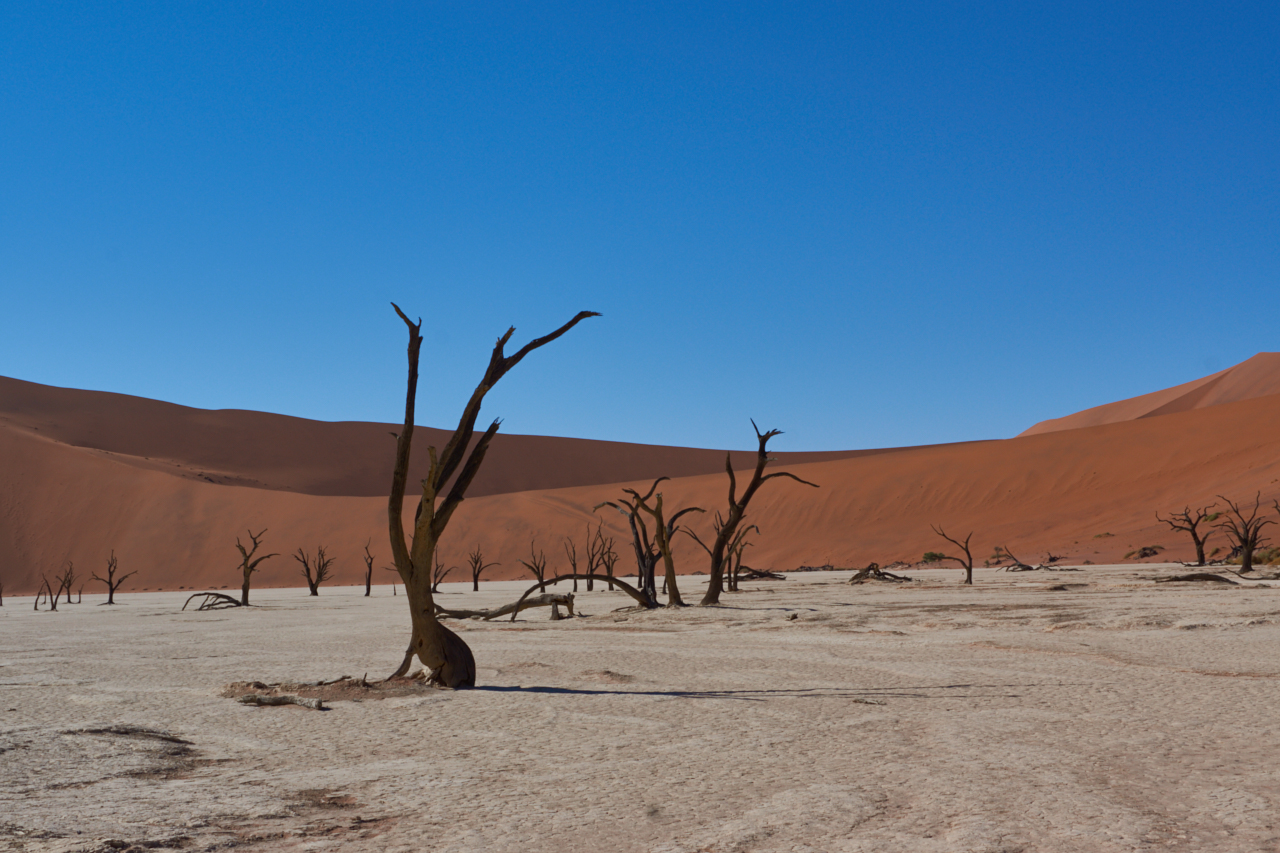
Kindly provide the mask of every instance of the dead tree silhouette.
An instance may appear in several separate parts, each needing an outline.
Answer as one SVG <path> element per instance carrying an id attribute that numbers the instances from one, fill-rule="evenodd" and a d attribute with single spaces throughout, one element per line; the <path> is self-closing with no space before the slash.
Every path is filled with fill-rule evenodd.
<path id="1" fill-rule="evenodd" d="M 247 531 L 253 548 L 246 549 L 237 536 L 236 546 L 240 553 L 242 560 L 240 568 L 242 572 L 242 583 L 240 605 L 249 607 L 249 597 L 251 582 L 251 576 L 257 569 L 260 563 L 266 560 L 279 555 L 274 553 L 265 555 L 254 560 L 254 555 L 260 546 L 262 536 L 267 532 L 265 528 L 256 535 L 251 529 Z"/>
<path id="2" fill-rule="evenodd" d="M 292 557 L 302 565 L 302 573 L 306 581 L 311 596 L 317 596 L 320 585 L 331 577 L 331 569 L 334 559 L 327 556 L 326 546 L 318 546 L 314 559 L 300 547 Z"/>
<path id="3" fill-rule="evenodd" d="M 1202 536 L 1198 529 L 1201 523 L 1213 523 L 1222 513 L 1212 512 L 1217 503 L 1194 509 L 1187 505 L 1182 512 L 1172 513 L 1168 518 L 1163 518 L 1157 511 L 1156 516 L 1157 520 L 1168 525 L 1172 530 L 1188 532 L 1192 539 L 1195 547 L 1197 566 L 1206 566 L 1205 545 L 1213 531 L 1211 530 Z"/>
<path id="4" fill-rule="evenodd" d="M 965 571 L 964 585 L 973 585 L 973 559 L 970 547 L 970 541 L 974 532 L 970 532 L 962 542 L 947 535 L 941 527 L 931 525 L 932 530 L 938 535 L 962 550 L 964 554 L 964 558 L 933 552 L 928 553 L 935 559 L 926 561 L 930 562 L 941 561 L 953 561 L 959 563 Z M 1005 548 L 1005 554 L 1010 553 Z"/>
<path id="5" fill-rule="evenodd" d="M 1254 552 L 1266 539 L 1261 536 L 1261 529 L 1270 524 L 1275 524 L 1274 520 L 1259 516 L 1260 503 L 1260 491 L 1255 495 L 1255 505 L 1247 518 L 1239 505 L 1219 495 L 1219 499 L 1225 503 L 1228 509 L 1223 515 L 1223 520 L 1214 525 L 1223 530 L 1239 550 L 1241 561 L 1241 573 L 1251 572 Z"/>
<path id="6" fill-rule="evenodd" d="M 108 587 L 108 599 L 105 604 L 110 605 L 114 605 L 114 594 L 127 578 L 131 577 L 136 571 L 123 575 L 118 578 L 115 577 L 118 566 L 118 562 L 113 549 L 107 563 L 107 577 L 103 578 L 93 573 L 90 579 L 105 583 Z"/>
<path id="7" fill-rule="evenodd" d="M 659 559 L 663 559 L 665 574 L 664 586 L 668 595 L 668 606 L 684 606 L 676 581 L 671 539 L 680 528 L 678 519 L 689 512 L 705 512 L 701 507 L 690 507 L 680 510 L 669 520 L 664 519 L 663 493 L 655 493 L 658 485 L 669 478 L 664 476 L 657 479 L 645 495 L 640 495 L 637 490 L 627 488 L 622 491 L 631 497 L 600 503 L 595 510 L 607 505 L 617 510 L 627 518 L 633 535 L 633 547 L 636 555 L 639 578 L 638 588 L 649 597 L 652 606 L 657 607 L 656 566 Z M 652 541 L 642 513 L 651 517 L 655 527 Z"/>
<path id="8" fill-rule="evenodd" d="M 406 652 L 392 677 L 406 675 L 415 655 L 429 672 L 431 682 L 452 688 L 475 685 L 475 661 L 471 650 L 461 638 L 438 621 L 430 584 L 435 550 L 449 522 L 474 479 L 500 424 L 496 419 L 472 445 L 476 423 L 485 395 L 529 353 L 555 340 L 582 320 L 599 314 L 583 311 L 554 332 L 530 342 L 510 357 L 503 352 L 514 331 L 514 326 L 497 340 L 484 374 L 466 405 L 455 430 L 441 452 L 428 447 L 430 463 L 414 518 L 412 550 L 404 532 L 403 507 L 411 450 L 421 347 L 421 320 L 414 322 L 393 302 L 396 313 L 406 325 L 409 334 L 405 421 L 397 437 L 396 455 L 388 507 L 389 534 L 395 565 L 405 586 L 411 614 L 411 636 Z"/>
<path id="9" fill-rule="evenodd" d="M 752 425 L 758 439 L 758 447 L 755 466 L 747 486 L 738 498 L 736 494 L 737 481 L 733 470 L 731 454 L 726 454 L 726 470 L 729 480 L 727 515 L 717 512 L 715 523 L 716 534 L 713 545 L 707 549 L 710 554 L 710 576 L 707 590 L 699 604 L 706 606 L 718 604 L 724 588 L 724 570 L 728 546 L 733 540 L 746 513 L 749 503 L 763 483 L 771 479 L 785 477 L 811 487 L 818 488 L 817 484 L 802 479 L 788 472 L 777 472 L 765 475 L 764 470 L 770 460 L 767 454 L 767 442 L 782 431 L 774 429 L 762 434 L 752 419 Z"/>
<path id="10" fill-rule="evenodd" d="M 365 597 L 371 596 L 371 583 L 374 560 L 375 560 L 369 548 L 371 541 L 369 539 L 364 547 L 363 559 L 366 565 L 365 580 Z"/>
<path id="11" fill-rule="evenodd" d="M 470 573 L 473 585 L 473 591 L 479 591 L 479 582 L 482 572 L 488 568 L 500 565 L 498 562 L 485 563 L 481 549 L 481 545 L 477 544 L 473 551 L 470 552 L 467 559 Z"/>

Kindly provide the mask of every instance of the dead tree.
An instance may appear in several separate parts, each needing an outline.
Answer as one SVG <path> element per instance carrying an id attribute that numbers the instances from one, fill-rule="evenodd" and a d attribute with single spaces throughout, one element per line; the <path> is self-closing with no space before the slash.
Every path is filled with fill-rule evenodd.
<path id="1" fill-rule="evenodd" d="M 567 607 L 569 616 L 574 616 L 574 596 L 571 592 L 562 594 L 546 594 L 532 598 L 522 597 L 520 601 L 497 608 L 478 610 L 455 610 L 436 607 L 437 618 L 474 619 L 488 621 L 535 607 L 548 606 L 552 608 L 551 621 L 559 621 L 562 617 L 557 606 L 562 605 Z"/>
<path id="2" fill-rule="evenodd" d="M 370 597 L 371 593 L 371 583 L 374 560 L 374 558 L 369 549 L 371 542 L 369 539 L 364 547 L 364 552 L 363 559 L 366 565 L 365 580 L 365 597 Z"/>
<path id="3" fill-rule="evenodd" d="M 1171 514 L 1168 518 L 1163 518 L 1157 511 L 1156 516 L 1157 520 L 1168 525 L 1175 531 L 1185 531 L 1192 537 L 1195 546 L 1197 566 L 1206 566 L 1205 545 L 1213 531 L 1211 530 L 1202 536 L 1197 528 L 1202 523 L 1212 523 L 1219 517 L 1220 513 L 1212 512 L 1217 503 L 1194 509 L 1187 505 L 1183 511 Z"/>
<path id="4" fill-rule="evenodd" d="M 488 568 L 500 565 L 501 564 L 496 562 L 490 563 L 485 563 L 482 554 L 481 547 L 478 543 L 475 548 L 469 554 L 467 559 L 473 585 L 473 591 L 479 591 L 479 582 L 482 572 Z"/>
<path id="5" fill-rule="evenodd" d="M 570 569 L 570 574 L 575 575 L 573 582 L 573 592 L 578 592 L 578 580 L 576 576 L 579 573 L 578 568 L 578 556 L 576 544 L 571 537 L 565 536 L 563 542 L 563 546 Z"/>
<path id="6" fill-rule="evenodd" d="M 963 558 L 948 555 L 937 552 L 929 552 L 926 556 L 926 562 L 952 561 L 959 563 L 965 570 L 965 578 L 962 584 L 973 585 L 973 559 L 969 544 L 973 534 L 972 531 L 962 542 L 947 535 L 941 527 L 931 525 L 932 530 L 938 535 L 962 550 L 965 556 Z M 1007 548 L 1004 553 L 1008 553 Z"/>
<path id="7" fill-rule="evenodd" d="M 529 560 L 521 560 L 519 561 L 534 577 L 539 582 L 543 581 L 546 573 L 547 559 L 545 553 L 536 550 L 536 540 L 531 540 L 531 552 Z"/>
<path id="8" fill-rule="evenodd" d="M 279 554 L 272 553 L 254 559 L 254 555 L 261 544 L 261 537 L 265 534 L 266 528 L 255 535 L 251 530 L 247 531 L 253 548 L 246 549 L 237 536 L 236 546 L 241 555 L 242 561 L 240 567 L 242 573 L 241 606 L 249 606 L 249 595 L 251 583 L 251 576 L 257 569 L 260 563 Z"/>
<path id="9" fill-rule="evenodd" d="M 122 584 L 125 580 L 137 572 L 131 572 L 122 576 L 117 579 L 115 576 L 118 565 L 117 559 L 114 555 L 113 549 L 107 563 L 107 577 L 103 578 L 93 573 L 90 579 L 105 583 L 108 587 L 108 599 L 105 604 L 110 605 L 114 605 L 114 593 Z"/>
<path id="10" fill-rule="evenodd" d="M 435 557 L 435 565 L 433 570 L 431 590 L 433 595 L 439 591 L 439 587 L 445 578 L 455 567 L 445 568 L 437 553 Z"/>
<path id="11" fill-rule="evenodd" d="M 1218 496 L 1229 508 L 1223 515 L 1223 520 L 1214 525 L 1223 530 L 1239 551 L 1241 562 L 1241 574 L 1252 571 L 1253 555 L 1258 546 L 1267 540 L 1261 536 L 1261 530 L 1266 526 L 1276 522 L 1272 519 L 1260 517 L 1260 491 L 1255 497 L 1255 506 L 1246 518 L 1240 506 L 1220 495 Z"/>
<path id="12" fill-rule="evenodd" d="M 596 507 L 609 506 L 617 510 L 627 518 L 632 532 L 640 582 L 637 586 L 650 597 L 653 606 L 657 607 L 656 566 L 658 559 L 663 559 L 665 575 L 664 587 L 668 595 L 668 606 L 684 606 L 676 580 L 671 540 L 680 528 L 677 520 L 688 512 L 705 512 L 700 507 L 691 507 L 680 510 L 669 520 L 664 519 L 663 493 L 655 493 L 658 485 L 669 477 L 659 477 L 644 496 L 634 489 L 623 489 L 630 498 L 604 502 Z M 641 513 L 648 515 L 654 521 L 654 534 L 651 542 L 648 527 Z"/>
<path id="13" fill-rule="evenodd" d="M 3 605 L 3 582 L 0 582 L 0 607 L 4 606 Z"/>
<path id="14" fill-rule="evenodd" d="M 602 507 L 607 506 L 611 507 L 627 518 L 633 536 L 633 549 L 637 565 L 637 588 L 648 597 L 648 607 L 657 607 L 655 572 L 657 561 L 661 556 L 650 540 L 647 526 L 639 514 L 639 509 L 624 499 L 618 502 L 606 501 L 596 506 L 593 511 L 597 511 Z"/>
<path id="15" fill-rule="evenodd" d="M 611 592 L 615 587 L 615 567 L 619 557 L 615 549 L 615 539 L 611 537 L 604 537 L 601 532 L 601 528 L 597 528 L 597 535 L 601 540 L 601 547 L 600 562 L 605 572 L 604 578 Z M 590 583 L 590 577 L 587 582 Z"/>
<path id="16" fill-rule="evenodd" d="M 530 342 L 513 355 L 504 355 L 504 348 L 514 332 L 512 327 L 497 341 L 484 374 L 462 412 L 458 425 L 442 451 L 428 447 L 430 461 L 427 475 L 421 482 L 421 499 L 414 517 L 412 550 L 404 532 L 403 506 L 410 459 L 422 337 L 420 320 L 415 323 L 393 304 L 409 333 L 405 422 L 398 436 L 392 485 L 388 505 L 389 534 L 395 565 L 406 588 L 411 614 L 412 630 L 408 649 L 392 677 L 406 675 L 415 655 L 429 672 L 431 681 L 451 688 L 475 685 L 474 655 L 463 640 L 437 620 L 431 586 L 431 573 L 436 546 L 475 477 L 501 422 L 495 420 L 477 440 L 474 427 L 485 395 L 529 353 L 557 339 L 582 320 L 597 315 L 593 312 L 581 312 L 554 332 Z"/>
<path id="17" fill-rule="evenodd" d="M 57 611 L 58 594 L 53 591 L 53 588 L 46 576 L 42 575 L 42 584 L 38 592 L 34 602 L 33 610 L 38 611 L 40 602 L 46 595 L 50 605 L 50 611 Z"/>
<path id="18" fill-rule="evenodd" d="M 300 547 L 293 556 L 302 566 L 302 573 L 306 581 L 311 596 L 318 596 L 318 589 L 323 582 L 331 577 L 331 566 L 335 560 L 327 556 L 325 546 L 319 546 L 314 559 Z"/>
<path id="19" fill-rule="evenodd" d="M 65 597 L 68 604 L 72 603 L 71 599 L 72 585 L 78 576 L 74 569 L 74 565 L 72 561 L 68 560 L 61 575 L 55 577 L 60 593 L 65 589 Z"/>
<path id="20" fill-rule="evenodd" d="M 612 566 L 616 559 L 616 555 L 613 551 L 614 539 L 603 535 L 603 522 L 598 522 L 596 532 L 592 535 L 590 522 L 587 526 L 587 549 L 585 558 L 586 562 L 586 591 L 594 591 L 594 582 L 599 572 L 608 565 L 607 577 L 612 578 Z M 609 589 L 614 589 L 611 582 Z"/>
<path id="21" fill-rule="evenodd" d="M 743 568 L 742 559 L 745 548 L 751 546 L 746 537 L 753 531 L 760 533 L 758 526 L 753 524 L 745 528 L 741 528 L 730 543 L 727 553 L 730 559 L 729 584 L 730 591 L 740 591 L 740 576 Z"/>
<path id="22" fill-rule="evenodd" d="M 726 454 L 726 470 L 729 480 L 727 515 L 717 513 L 715 526 L 717 531 L 713 546 L 708 549 L 710 553 L 710 576 L 707 590 L 699 604 L 706 606 L 718 604 L 724 588 L 724 570 L 728 546 L 733 540 L 746 513 L 749 503 L 763 483 L 771 479 L 785 477 L 814 488 L 819 487 L 788 472 L 777 472 L 765 475 L 764 470 L 770 460 L 767 454 L 767 443 L 772 437 L 781 434 L 781 430 L 771 430 L 761 435 L 756 424 L 752 422 L 758 441 L 756 464 L 747 486 L 739 498 L 736 493 L 737 485 L 730 454 Z"/>
<path id="23" fill-rule="evenodd" d="M 1002 570 L 1013 572 L 1032 571 L 1037 568 L 1022 561 L 1018 558 L 1005 546 L 996 546 L 995 550 L 995 554 L 997 558 L 996 563 L 997 566 L 1007 558 L 1012 564 Z"/>

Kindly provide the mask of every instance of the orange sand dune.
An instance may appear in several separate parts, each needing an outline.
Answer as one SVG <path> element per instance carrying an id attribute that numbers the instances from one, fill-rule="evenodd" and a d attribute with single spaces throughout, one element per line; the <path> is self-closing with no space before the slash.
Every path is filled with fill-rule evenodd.
<path id="1" fill-rule="evenodd" d="M 1175 558 L 1190 556 L 1183 540 L 1157 525 L 1152 513 L 1226 494 L 1235 498 L 1280 497 L 1280 394 L 1148 418 L 1000 441 L 927 447 L 785 465 L 801 476 L 822 485 L 817 491 L 783 479 L 768 483 L 753 505 L 750 519 L 764 531 L 748 554 L 751 565 L 785 568 L 830 562 L 845 565 L 913 558 L 941 544 L 928 527 L 936 522 L 957 533 L 975 530 L 975 553 L 985 558 L 998 543 L 1031 560 L 1049 550 L 1073 560 L 1112 561 L 1142 545 L 1165 545 Z M 0 427 L 0 519 L 0 577 L 8 593 L 33 592 L 41 575 L 72 559 L 81 571 L 100 570 L 112 548 L 126 571 L 138 570 L 128 589 L 237 586 L 235 537 L 247 528 L 269 528 L 267 546 L 283 553 L 324 543 L 338 559 L 336 582 L 355 583 L 361 575 L 360 549 L 369 540 L 381 566 L 386 563 L 385 497 L 315 495 L 210 482 L 138 465 L 117 453 L 66 444 L 32 428 Z M 562 568 L 561 537 L 582 534 L 595 504 L 618 493 L 619 485 L 587 484 L 567 488 L 493 494 L 469 499 L 459 510 L 442 546 L 446 564 L 461 563 L 466 550 L 476 544 L 504 564 L 485 577 L 516 578 L 533 539 Z M 668 507 L 695 503 L 714 511 L 726 499 L 723 473 L 679 477 L 664 487 Z M 300 586 L 296 564 L 283 555 L 265 563 L 257 582 L 260 586 Z M 682 571 L 705 570 L 705 557 L 683 537 L 677 555 Z M 619 516 L 609 513 L 604 520 L 619 539 L 620 567 L 630 564 Z M 707 534 L 711 521 L 703 515 L 694 524 Z"/>
<path id="2" fill-rule="evenodd" d="M 1026 436 L 1159 416 L 1280 393 L 1280 353 L 1260 353 L 1238 365 L 1191 382 L 1148 394 L 1088 409 L 1060 418 L 1039 422 L 1020 434 Z"/>
<path id="3" fill-rule="evenodd" d="M 333 496 L 382 496 L 389 489 L 397 425 L 360 422 L 323 422 L 267 413 L 238 410 L 202 410 L 120 394 L 50 387 L 0 376 L 0 427 L 28 431 L 72 446 L 109 451 L 122 463 L 212 483 Z M 723 471 L 725 451 L 499 433 L 470 492 L 472 496 Z M 427 445 L 443 446 L 451 433 L 417 426 L 414 445 L 422 451 L 415 456 L 411 483 L 425 477 Z M 780 461 L 814 461 L 878 453 L 888 450 L 776 453 Z M 735 462 L 750 464 L 749 453 L 735 453 Z"/>

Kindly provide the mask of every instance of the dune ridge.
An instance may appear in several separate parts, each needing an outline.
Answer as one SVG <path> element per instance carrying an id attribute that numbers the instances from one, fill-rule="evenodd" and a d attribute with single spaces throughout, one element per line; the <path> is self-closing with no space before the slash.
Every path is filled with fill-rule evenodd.
<path id="1" fill-rule="evenodd" d="M 1020 437 L 1171 414 L 1280 393 L 1280 353 L 1262 352 L 1231 368 L 1170 388 L 1084 410 L 1059 418 L 1042 421 L 1021 432 Z"/>

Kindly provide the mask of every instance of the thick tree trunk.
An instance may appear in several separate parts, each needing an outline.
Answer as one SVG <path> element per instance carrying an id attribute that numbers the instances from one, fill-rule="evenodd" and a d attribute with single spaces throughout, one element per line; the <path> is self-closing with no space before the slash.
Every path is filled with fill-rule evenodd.
<path id="1" fill-rule="evenodd" d="M 594 312 L 582 312 L 555 332 L 531 342 L 510 357 L 503 351 L 515 328 L 509 329 L 496 343 L 484 375 L 466 405 L 455 430 L 442 452 L 428 447 L 430 462 L 416 513 L 411 548 L 404 532 L 403 508 L 413 432 L 421 344 L 423 340 L 420 320 L 415 324 L 395 305 L 409 332 L 407 389 L 404 425 L 398 435 L 392 487 L 388 505 L 389 535 L 395 566 L 405 586 L 411 617 L 412 632 L 406 655 L 396 674 L 404 675 L 415 655 L 431 674 L 432 682 L 451 688 L 474 686 L 476 668 L 472 652 L 463 640 L 437 620 L 432 592 L 434 558 L 439 539 L 478 471 L 500 423 L 496 421 L 473 443 L 475 425 L 485 394 L 512 368 L 530 352 L 559 337 Z"/>

